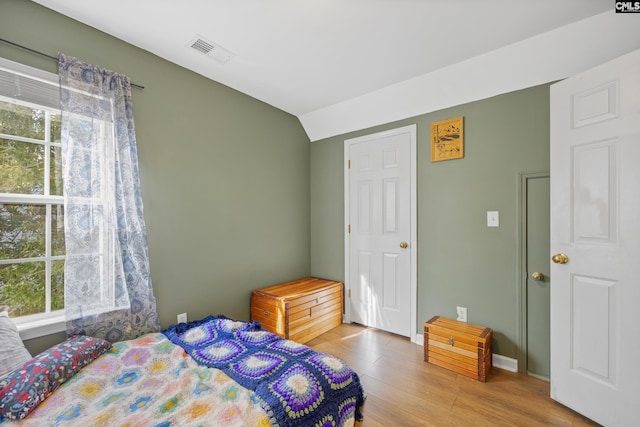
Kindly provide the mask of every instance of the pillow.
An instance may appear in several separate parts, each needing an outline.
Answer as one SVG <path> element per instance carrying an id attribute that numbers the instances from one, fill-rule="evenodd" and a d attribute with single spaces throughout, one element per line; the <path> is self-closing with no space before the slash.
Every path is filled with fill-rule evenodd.
<path id="1" fill-rule="evenodd" d="M 111 344 L 103 339 L 85 336 L 73 336 L 41 353 L 0 381 L 0 420 L 4 417 L 15 420 L 24 418 L 56 390 L 58 386 L 70 378 L 95 359 L 112 348 Z"/>
<path id="2" fill-rule="evenodd" d="M 0 381 L 12 371 L 18 368 L 31 359 L 31 355 L 25 347 L 20 337 L 16 327 L 12 320 L 8 316 L 7 310 L 0 312 Z"/>

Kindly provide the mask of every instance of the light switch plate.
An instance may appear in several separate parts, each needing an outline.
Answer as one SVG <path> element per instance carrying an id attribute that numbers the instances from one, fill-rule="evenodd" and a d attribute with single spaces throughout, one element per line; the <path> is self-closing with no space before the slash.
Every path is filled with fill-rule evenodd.
<path id="1" fill-rule="evenodd" d="M 487 227 L 499 227 L 499 211 L 487 211 Z"/>

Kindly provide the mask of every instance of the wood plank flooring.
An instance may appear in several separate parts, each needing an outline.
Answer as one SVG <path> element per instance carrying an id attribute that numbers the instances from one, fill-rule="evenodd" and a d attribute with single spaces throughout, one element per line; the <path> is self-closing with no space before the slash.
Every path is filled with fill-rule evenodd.
<path id="1" fill-rule="evenodd" d="M 599 426 L 593 422 L 552 400 L 549 396 L 549 383 L 523 374 L 517 374 L 493 367 L 485 384 L 423 361 L 423 347 L 411 343 L 408 338 L 353 324 L 343 324 L 308 342 L 309 346 L 319 351 L 331 354 L 345 361 L 358 373 L 367 396 L 364 412 L 365 417 L 363 427 L 392 426 Z"/>

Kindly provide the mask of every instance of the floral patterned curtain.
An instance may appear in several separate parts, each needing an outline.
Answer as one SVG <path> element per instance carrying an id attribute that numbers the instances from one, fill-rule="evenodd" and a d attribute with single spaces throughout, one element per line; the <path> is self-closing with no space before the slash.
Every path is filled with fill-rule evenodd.
<path id="1" fill-rule="evenodd" d="M 112 342 L 134 338 L 144 333 L 158 331 L 160 328 L 150 276 L 147 241 L 139 179 L 137 152 L 132 109 L 130 81 L 126 76 L 85 63 L 75 58 L 59 54 L 59 71 L 61 95 L 62 157 L 66 255 L 65 266 L 65 307 L 68 335 L 81 334 L 104 338 Z"/>

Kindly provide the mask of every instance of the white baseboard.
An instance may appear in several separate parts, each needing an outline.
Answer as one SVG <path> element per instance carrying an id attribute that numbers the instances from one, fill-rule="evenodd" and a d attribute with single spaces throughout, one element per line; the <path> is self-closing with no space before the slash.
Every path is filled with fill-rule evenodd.
<path id="1" fill-rule="evenodd" d="M 514 359 L 493 353 L 492 358 L 493 356 L 493 367 L 494 367 L 517 373 L 518 371 L 518 363 L 517 359 Z"/>
<path id="2" fill-rule="evenodd" d="M 499 355 L 494 353 L 492 356 L 493 360 L 493 367 L 502 369 L 513 372 L 518 372 L 518 363 L 517 359 L 513 359 L 505 356 Z M 413 342 L 420 346 L 424 346 L 424 336 L 421 334 L 416 334 Z"/>
<path id="3" fill-rule="evenodd" d="M 424 346 L 424 335 L 422 334 L 416 334 L 414 339 L 413 342 L 418 345 L 423 346 Z"/>

